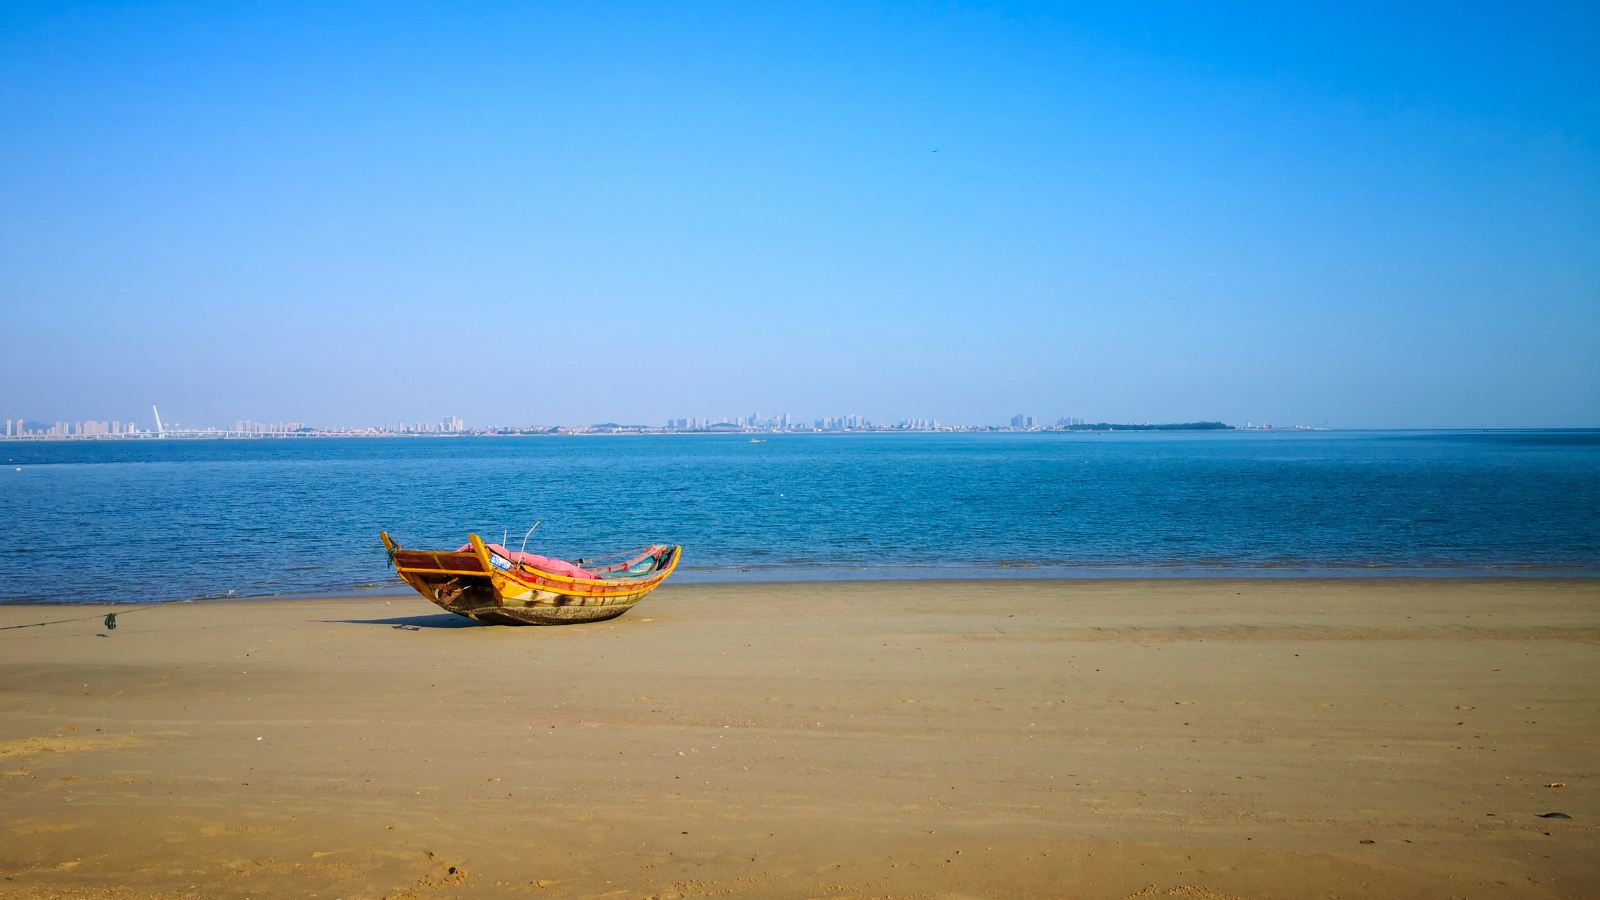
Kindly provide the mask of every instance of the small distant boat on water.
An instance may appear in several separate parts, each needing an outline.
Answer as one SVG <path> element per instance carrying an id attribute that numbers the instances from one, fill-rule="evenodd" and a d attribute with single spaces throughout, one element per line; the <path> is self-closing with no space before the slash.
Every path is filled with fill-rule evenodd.
<path id="1" fill-rule="evenodd" d="M 765 443 L 766 439 L 751 438 L 748 442 L 754 444 Z"/>
<path id="2" fill-rule="evenodd" d="M 572 562 L 519 551 L 511 551 L 498 544 L 485 544 L 477 534 L 469 534 L 467 544 L 453 551 L 405 549 L 383 531 L 379 535 L 399 576 L 417 592 L 448 611 L 488 624 L 548 625 L 598 621 L 620 616 L 668 577 L 680 562 L 681 546 L 657 544 L 635 550 Z"/>

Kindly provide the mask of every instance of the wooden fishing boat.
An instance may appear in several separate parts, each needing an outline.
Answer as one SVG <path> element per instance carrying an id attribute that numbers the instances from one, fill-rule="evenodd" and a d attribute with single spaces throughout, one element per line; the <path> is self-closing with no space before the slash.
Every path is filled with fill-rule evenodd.
<path id="1" fill-rule="evenodd" d="M 670 575 L 679 562 L 681 546 L 658 544 L 623 553 L 571 562 L 508 549 L 498 544 L 485 544 L 477 534 L 470 534 L 468 544 L 454 551 L 414 550 L 401 548 L 385 531 L 379 535 L 399 576 L 419 593 L 446 610 L 487 624 L 546 625 L 598 621 L 622 615 Z"/>

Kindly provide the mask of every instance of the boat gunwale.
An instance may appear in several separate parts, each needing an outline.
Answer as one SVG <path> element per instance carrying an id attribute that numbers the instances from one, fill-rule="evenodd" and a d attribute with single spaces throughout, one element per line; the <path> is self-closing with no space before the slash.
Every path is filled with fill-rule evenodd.
<path id="1" fill-rule="evenodd" d="M 584 579 L 555 574 L 521 562 L 516 563 L 517 569 L 502 569 L 490 563 L 488 548 L 476 533 L 469 533 L 469 543 L 491 577 L 497 572 L 524 586 L 537 589 L 545 586 L 528 580 L 528 576 L 518 568 L 534 574 L 534 578 L 588 589 L 582 592 L 590 596 L 615 596 L 648 591 L 674 571 L 681 557 L 681 545 L 671 545 L 672 559 L 666 568 L 635 581 L 619 579 Z M 621 590 L 603 590 L 608 588 Z"/>
<path id="2" fill-rule="evenodd" d="M 469 534 L 469 545 L 472 549 L 467 551 L 445 550 L 425 550 L 402 548 L 383 531 L 381 535 L 398 572 L 492 578 L 498 574 L 521 586 L 537 590 L 551 590 L 589 597 L 624 597 L 649 592 L 675 570 L 681 559 L 681 545 L 672 545 L 668 548 L 672 556 L 666 568 L 635 579 L 586 579 L 560 575 L 518 561 L 515 569 L 503 569 L 490 563 L 488 548 L 477 534 Z M 480 568 L 472 571 L 439 567 L 439 557 L 476 560 Z M 427 555 L 434 558 L 435 566 L 417 566 L 404 564 L 397 556 L 402 553 Z"/>

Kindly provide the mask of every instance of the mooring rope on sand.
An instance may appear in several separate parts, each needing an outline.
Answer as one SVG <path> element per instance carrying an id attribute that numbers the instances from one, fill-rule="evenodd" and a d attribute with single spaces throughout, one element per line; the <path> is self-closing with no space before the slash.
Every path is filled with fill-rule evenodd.
<path id="1" fill-rule="evenodd" d="M 116 620 L 120 616 L 162 606 L 189 601 L 185 599 L 173 599 L 133 607 L 105 614 L 98 613 L 82 616 L 64 619 L 4 626 L 0 626 L 0 631 L 13 630 L 82 621 L 93 619 L 103 619 L 103 624 L 107 630 L 114 630 L 117 626 Z"/>
<path id="2" fill-rule="evenodd" d="M 216 594 L 197 597 L 175 598 L 134 605 L 108 613 L 96 613 L 68 618 L 12 625 L 0 626 L 0 631 L 15 630 L 84 621 L 92 619 L 101 619 L 106 630 L 114 630 L 117 626 L 117 619 L 121 616 L 137 612 L 179 604 L 209 600 L 244 599 L 237 596 L 240 591 L 252 591 L 284 583 L 287 579 L 274 577 L 260 580 L 230 590 L 223 594 Z M 346 563 L 328 565 L 305 572 L 296 573 L 295 577 L 303 577 L 309 574 L 319 574 L 347 568 Z"/>

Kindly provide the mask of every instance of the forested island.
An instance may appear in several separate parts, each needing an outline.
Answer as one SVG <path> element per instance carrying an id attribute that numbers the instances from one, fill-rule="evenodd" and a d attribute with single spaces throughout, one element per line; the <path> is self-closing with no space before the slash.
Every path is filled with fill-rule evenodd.
<path id="1" fill-rule="evenodd" d="M 1061 430 L 1076 431 L 1201 431 L 1234 430 L 1234 426 L 1215 421 L 1204 421 L 1200 422 L 1149 424 L 1082 423 L 1060 426 Z"/>

